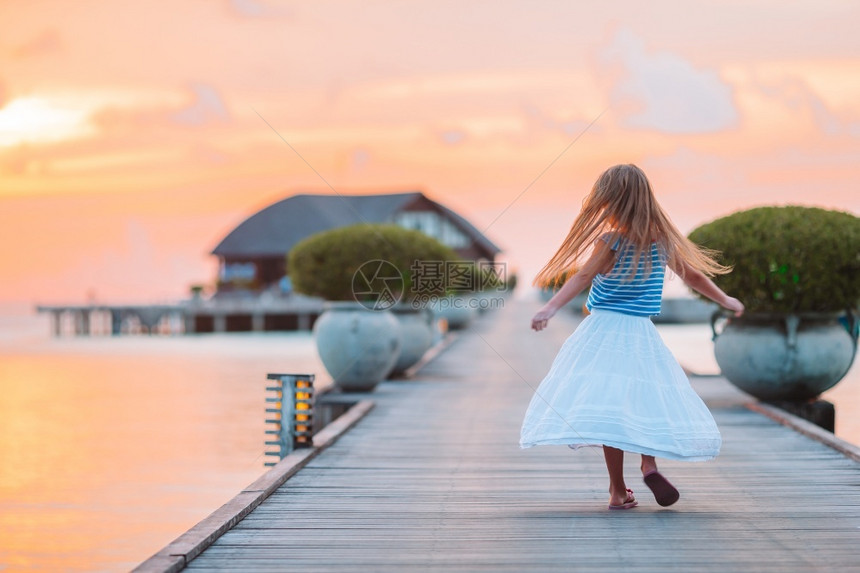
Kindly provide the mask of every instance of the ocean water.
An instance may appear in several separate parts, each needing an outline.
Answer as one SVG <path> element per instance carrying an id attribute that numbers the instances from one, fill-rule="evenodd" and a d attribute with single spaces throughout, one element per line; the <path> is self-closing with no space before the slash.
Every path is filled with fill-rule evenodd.
<path id="1" fill-rule="evenodd" d="M 317 388 L 330 384 L 309 333 L 233 334 L 167 337 L 129 336 L 55 339 L 49 336 L 49 322 L 26 307 L 0 307 L 0 541 L 0 571 L 128 571 L 212 512 L 264 472 L 264 398 L 267 372 L 309 372 L 317 374 Z M 717 373 L 707 325 L 660 325 L 661 334 L 683 365 L 698 373 Z M 837 435 L 860 444 L 860 369 L 855 365 L 848 377 L 825 396 L 837 405 Z"/>
<path id="2" fill-rule="evenodd" d="M 0 539 L 0 571 L 128 571 L 222 505 L 265 471 L 263 450 L 266 373 L 273 372 L 317 373 L 316 387 L 331 384 L 308 333 L 202 335 L 185 337 L 50 338 L 47 318 L 6 310 L 0 319 Z"/>

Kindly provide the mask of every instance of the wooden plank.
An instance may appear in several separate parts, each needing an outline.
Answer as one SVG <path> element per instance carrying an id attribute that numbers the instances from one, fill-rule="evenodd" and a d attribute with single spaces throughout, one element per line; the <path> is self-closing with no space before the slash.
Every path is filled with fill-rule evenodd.
<path id="1" fill-rule="evenodd" d="M 318 434 L 319 438 L 313 448 L 301 449 L 292 452 L 267 472 L 220 508 L 135 568 L 136 573 L 154 573 L 159 572 L 170 573 L 180 570 L 222 535 L 232 529 L 281 485 L 365 416 L 373 407 L 372 401 L 365 400 L 357 403 L 341 416 Z"/>
<path id="2" fill-rule="evenodd" d="M 529 398 L 575 321 L 560 315 L 558 323 L 570 326 L 535 334 L 526 330 L 533 306 L 514 304 L 484 317 L 410 381 L 386 382 L 373 394 L 377 406 L 364 420 L 272 493 L 260 506 L 187 565 L 190 570 L 294 571 L 630 571 L 860 571 L 857 537 L 860 525 L 860 465 L 836 451 L 744 407 L 745 398 L 718 378 L 696 380 L 712 407 L 725 441 L 722 454 L 713 462 L 694 464 L 662 460 L 661 468 L 682 491 L 681 502 L 669 508 L 658 507 L 639 477 L 637 456 L 626 457 L 627 485 L 635 490 L 641 506 L 626 512 L 607 512 L 607 477 L 600 448 L 574 452 L 562 447 L 518 449 L 519 425 Z"/>

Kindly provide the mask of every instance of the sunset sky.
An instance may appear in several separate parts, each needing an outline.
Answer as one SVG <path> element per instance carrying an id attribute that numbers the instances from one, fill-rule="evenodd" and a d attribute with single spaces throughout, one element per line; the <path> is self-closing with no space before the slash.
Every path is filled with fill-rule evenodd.
<path id="1" fill-rule="evenodd" d="M 562 239 L 594 179 L 610 164 L 634 161 L 646 170 L 662 203 L 683 231 L 732 211 L 761 204 L 808 204 L 860 213 L 860 3 L 849 1 L 511 1 L 391 0 L 283 2 L 257 0 L 99 1 L 3 0 L 0 13 L 0 302 L 171 301 L 186 296 L 190 284 L 215 281 L 215 261 L 208 253 L 229 230 L 262 207 L 297 192 L 354 193 L 420 190 L 470 219 L 505 251 L 505 258 L 527 284 Z"/>

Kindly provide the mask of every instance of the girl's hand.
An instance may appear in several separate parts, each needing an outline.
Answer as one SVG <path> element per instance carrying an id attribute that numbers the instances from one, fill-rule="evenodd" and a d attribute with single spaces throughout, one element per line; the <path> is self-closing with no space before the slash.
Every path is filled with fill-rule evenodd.
<path id="1" fill-rule="evenodd" d="M 536 331 L 539 331 L 546 327 L 550 318 L 555 314 L 555 311 L 550 309 L 542 308 L 536 314 L 532 319 L 531 328 Z"/>
<path id="2" fill-rule="evenodd" d="M 728 297 L 723 306 L 727 309 L 734 312 L 734 316 L 738 317 L 742 315 L 745 309 L 744 305 L 737 299 L 733 297 Z"/>

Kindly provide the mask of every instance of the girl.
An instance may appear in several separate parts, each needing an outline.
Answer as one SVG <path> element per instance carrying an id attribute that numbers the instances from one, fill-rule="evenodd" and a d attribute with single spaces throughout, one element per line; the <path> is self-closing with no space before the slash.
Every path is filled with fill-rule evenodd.
<path id="1" fill-rule="evenodd" d="M 645 482 L 661 506 L 671 505 L 679 499 L 678 490 L 658 472 L 655 457 L 689 461 L 712 460 L 719 452 L 721 438 L 714 419 L 659 336 L 649 317 L 660 312 L 665 267 L 673 270 L 689 286 L 739 316 L 745 308 L 740 301 L 725 294 L 707 276 L 731 271 L 714 260 L 715 253 L 695 245 L 680 233 L 658 204 L 646 176 L 636 165 L 617 165 L 606 170 L 596 181 L 563 244 L 534 280 L 538 286 L 550 286 L 565 272 L 576 271 L 550 301 L 532 318 L 532 329 L 539 331 L 546 327 L 551 316 L 591 284 L 586 306 L 591 313 L 565 342 L 530 403 L 522 426 L 520 446 L 525 448 L 544 444 L 566 444 L 575 449 L 590 445 L 602 445 L 610 483 L 609 509 L 628 509 L 638 505 L 632 491 L 625 484 L 623 473 L 624 451 L 641 454 L 641 468 Z"/>

